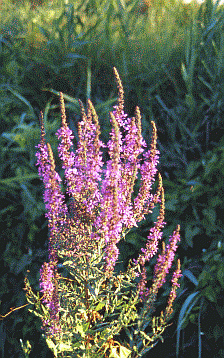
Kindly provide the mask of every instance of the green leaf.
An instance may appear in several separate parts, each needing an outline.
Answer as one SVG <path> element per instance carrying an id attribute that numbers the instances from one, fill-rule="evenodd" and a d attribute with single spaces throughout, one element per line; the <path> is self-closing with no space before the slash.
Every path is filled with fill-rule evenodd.
<path id="1" fill-rule="evenodd" d="M 75 328 L 77 328 L 75 329 L 77 330 L 83 339 L 85 336 L 85 334 L 89 327 L 89 322 L 83 324 L 79 324 L 77 323 Z"/>
<path id="2" fill-rule="evenodd" d="M 96 307 L 95 310 L 98 311 L 102 309 L 105 305 L 105 303 L 103 302 L 99 302 Z"/>
<path id="3" fill-rule="evenodd" d="M 63 265 L 64 266 L 69 266 L 73 265 L 73 261 L 69 260 L 68 260 L 64 262 Z"/>
<path id="4" fill-rule="evenodd" d="M 195 286 L 198 286 L 198 281 L 191 271 L 187 269 L 185 271 L 184 269 L 183 275 L 187 277 L 188 277 L 188 278 L 191 282 L 195 284 Z"/>
<path id="5" fill-rule="evenodd" d="M 43 316 L 42 315 L 33 310 L 29 309 L 27 310 L 32 313 L 36 316 L 41 318 L 42 320 Z"/>
<path id="6" fill-rule="evenodd" d="M 76 108 L 78 115 L 80 112 L 80 108 L 79 104 L 78 99 L 72 97 L 63 93 L 63 98 L 68 101 L 72 103 L 75 107 L 75 110 Z M 57 91 L 53 89 L 44 88 L 41 90 L 46 91 L 48 91 L 56 95 L 60 96 L 60 92 Z"/>
<path id="7" fill-rule="evenodd" d="M 176 209 L 176 205 L 178 202 L 178 200 L 174 198 L 166 201 L 166 210 L 174 211 L 175 213 Z"/>
<path id="8" fill-rule="evenodd" d="M 126 358 L 130 355 L 132 351 L 127 348 L 123 346 L 120 346 L 120 358 Z"/>
<path id="9" fill-rule="evenodd" d="M 212 197 L 210 201 L 211 208 L 212 207 L 216 207 L 220 205 L 220 203 L 221 205 L 223 201 L 222 199 L 219 195 L 215 195 L 217 196 Z"/>
<path id="10" fill-rule="evenodd" d="M 60 342 L 58 348 L 60 352 L 67 351 L 73 351 L 72 347 L 68 344 L 66 344 L 62 342 Z"/>
<path id="11" fill-rule="evenodd" d="M 180 313 L 178 318 L 177 329 L 177 335 L 176 354 L 177 358 L 179 354 L 180 335 L 180 332 L 185 321 L 188 315 L 191 311 L 191 310 L 198 300 L 200 296 L 196 297 L 199 293 L 199 291 L 196 291 L 188 296 L 185 301 L 181 308 Z"/>
<path id="12" fill-rule="evenodd" d="M 187 178 L 190 178 L 188 179 L 192 178 L 195 173 L 195 172 L 199 167 L 202 164 L 198 161 L 199 162 L 191 161 L 188 165 L 186 170 L 186 174 Z M 195 184 L 190 184 L 193 185 Z"/>
<path id="13" fill-rule="evenodd" d="M 207 269 L 204 269 L 200 274 L 198 279 L 199 281 L 199 286 L 201 287 L 205 287 L 210 282 L 211 276 L 210 278 L 210 273 L 205 270 Z"/>
<path id="14" fill-rule="evenodd" d="M 193 238 L 200 232 L 200 228 L 198 227 L 194 227 L 194 226 L 190 224 L 188 225 L 187 226 L 185 231 L 185 235 L 187 243 L 190 247 L 193 247 Z"/>
<path id="15" fill-rule="evenodd" d="M 187 106 L 191 109 L 194 109 L 196 105 L 196 103 L 192 94 L 186 94 L 185 97 L 185 102 Z"/>
<path id="16" fill-rule="evenodd" d="M 221 266 L 218 271 L 217 274 L 217 278 L 219 282 L 223 289 L 224 287 L 224 266 Z"/>
<path id="17" fill-rule="evenodd" d="M 33 108 L 27 99 L 21 95 L 15 90 L 14 90 L 9 86 L 7 84 L 7 89 L 19 99 L 29 108 L 32 114 L 32 117 L 35 118 L 36 118 L 36 116 L 34 112 Z"/>
<path id="18" fill-rule="evenodd" d="M 41 307 L 45 315 L 48 314 L 48 309 L 42 304 L 41 303 Z"/>
<path id="19" fill-rule="evenodd" d="M 212 87 L 207 81 L 202 78 L 204 77 L 198 76 L 198 79 L 212 92 L 213 92 L 213 88 Z"/>
<path id="20" fill-rule="evenodd" d="M 216 220 L 216 213 L 214 209 L 212 208 L 206 208 L 208 209 L 203 209 L 202 212 L 209 222 L 210 223 L 214 225 Z"/>
<path id="21" fill-rule="evenodd" d="M 208 300 L 215 303 L 217 300 L 217 295 L 215 291 L 212 286 L 210 286 L 206 287 L 203 291 L 203 295 L 206 297 L 207 297 Z"/>
<path id="22" fill-rule="evenodd" d="M 189 77 L 184 63 L 182 63 L 181 66 L 181 72 L 185 83 L 189 82 L 188 81 L 188 77 Z"/>
<path id="23" fill-rule="evenodd" d="M 53 352 L 55 356 L 56 358 L 57 356 L 57 349 L 55 344 L 54 343 L 50 338 L 46 338 L 46 342 L 48 346 Z"/>
<path id="24" fill-rule="evenodd" d="M 111 350 L 109 357 L 110 358 L 120 358 L 120 356 L 117 352 L 117 347 L 112 347 Z"/>

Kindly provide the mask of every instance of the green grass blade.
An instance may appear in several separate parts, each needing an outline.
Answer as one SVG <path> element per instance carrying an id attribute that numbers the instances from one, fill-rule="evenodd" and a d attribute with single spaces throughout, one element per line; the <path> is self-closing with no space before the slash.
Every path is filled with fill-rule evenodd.
<path id="1" fill-rule="evenodd" d="M 191 271 L 187 269 L 185 271 L 184 269 L 183 275 L 187 277 L 194 285 L 195 283 L 195 286 L 198 286 L 198 281 Z"/>
<path id="2" fill-rule="evenodd" d="M 185 301 L 181 308 L 178 320 L 177 329 L 177 338 L 176 353 L 176 357 L 178 358 L 179 354 L 180 336 L 181 329 L 184 322 L 188 314 L 191 310 L 200 297 L 200 296 L 195 299 L 194 299 L 199 293 L 199 291 L 196 291 L 188 296 Z M 190 306 L 189 308 L 188 309 L 189 304 Z M 190 304 L 192 302 L 191 306 Z"/>

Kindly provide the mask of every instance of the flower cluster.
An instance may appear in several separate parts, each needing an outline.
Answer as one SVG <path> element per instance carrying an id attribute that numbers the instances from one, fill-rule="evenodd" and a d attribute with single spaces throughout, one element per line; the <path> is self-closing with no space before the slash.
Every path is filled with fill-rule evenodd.
<path id="1" fill-rule="evenodd" d="M 43 321 L 43 327 L 50 327 L 49 332 L 50 333 L 56 335 L 60 334 L 61 330 L 60 324 L 59 321 L 59 302 L 57 288 L 57 282 L 55 272 L 55 267 L 51 262 L 49 263 L 44 263 L 40 271 L 40 286 L 43 293 L 44 291 L 44 301 L 47 307 L 51 313 L 50 315 L 50 319 L 44 320 Z"/>
<path id="2" fill-rule="evenodd" d="M 133 331 L 129 348 L 139 356 L 141 341 L 149 343 L 143 345 L 149 347 L 165 328 L 165 324 L 172 312 L 172 307 L 181 274 L 179 260 L 172 279 L 172 286 L 165 314 L 153 322 L 153 335 L 149 336 L 143 332 L 149 323 L 149 316 L 152 312 L 159 288 L 163 285 L 172 265 L 180 236 L 178 225 L 170 239 L 169 244 L 164 244 L 155 266 L 151 289 L 147 285 L 146 263 L 157 253 L 162 236 L 162 230 L 164 226 L 165 204 L 162 177 L 157 171 L 159 152 L 156 147 L 157 143 L 157 132 L 155 124 L 152 120 L 152 138 L 150 148 L 145 151 L 146 145 L 141 133 L 141 114 L 137 106 L 134 118 L 128 118 L 124 111 L 124 94 L 122 84 L 117 70 L 113 68 L 119 93 L 118 102 L 110 116 L 112 128 L 107 146 L 101 142 L 99 121 L 93 105 L 88 99 L 87 114 L 80 100 L 82 120 L 78 124 L 79 141 L 76 151 L 72 151 L 74 137 L 67 123 L 63 96 L 60 92 L 60 100 L 62 124 L 56 134 L 60 142 L 58 150 L 64 172 L 64 176 L 69 200 L 67 204 L 61 186 L 62 181 L 55 169 L 55 162 L 50 144 L 45 142 L 45 132 L 41 115 L 41 141 L 38 146 L 37 159 L 38 170 L 45 186 L 44 199 L 46 207 L 49 230 L 49 263 L 44 263 L 41 269 L 40 286 L 43 294 L 42 301 L 48 309 L 48 318 L 43 319 L 43 327 L 47 337 L 63 337 L 63 327 L 60 326 L 60 322 L 76 324 L 76 328 L 84 341 L 82 349 L 100 352 L 104 349 L 105 355 L 113 350 L 119 351 L 121 345 L 113 343 L 113 337 L 123 329 L 137 322 L 138 329 Z M 151 229 L 145 246 L 136 260 L 131 260 L 126 273 L 117 274 L 115 268 L 119 255 L 118 243 L 127 232 L 145 218 L 159 202 L 160 208 L 159 217 Z M 73 280 L 59 275 L 57 271 L 59 257 L 63 262 L 63 267 L 68 267 Z M 133 193 L 138 174 L 140 174 L 140 190 L 134 199 Z M 77 328 L 80 322 L 88 322 L 85 333 Z M 109 160 L 103 163 L 103 149 L 108 148 Z M 128 287 L 132 287 L 128 303 L 124 295 Z M 152 189 L 158 173 L 158 186 L 154 193 Z M 114 318 L 113 329 L 110 323 L 110 313 Z M 143 307 L 137 312 L 138 302 L 142 302 Z M 104 320 L 104 326 L 97 326 L 99 320 Z M 64 313 L 69 306 L 70 316 Z M 116 303 L 118 309 L 110 308 Z M 126 347 L 127 356 L 131 351 Z M 119 298 L 122 305 L 118 305 Z"/>

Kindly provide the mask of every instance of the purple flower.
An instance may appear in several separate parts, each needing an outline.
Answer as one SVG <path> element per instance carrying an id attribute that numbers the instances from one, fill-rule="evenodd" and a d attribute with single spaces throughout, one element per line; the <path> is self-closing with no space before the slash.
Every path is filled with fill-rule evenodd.
<path id="1" fill-rule="evenodd" d="M 140 168 L 141 180 L 141 186 L 138 194 L 134 201 L 134 214 L 136 221 L 140 221 L 145 218 L 145 216 L 148 212 L 148 208 L 150 204 L 153 200 L 153 196 L 151 192 L 153 182 L 155 181 L 155 177 L 157 172 L 157 166 L 159 158 L 159 152 L 157 149 L 156 151 L 157 132 L 155 124 L 152 120 L 151 122 L 153 129 L 151 148 L 150 150 L 143 154 L 144 161 Z"/>
<path id="2" fill-rule="evenodd" d="M 40 287 L 43 294 L 43 301 L 49 310 L 50 318 L 42 322 L 47 334 L 60 334 L 59 314 L 58 277 L 56 268 L 57 260 L 57 250 L 63 250 L 63 254 L 73 258 L 80 266 L 83 257 L 87 260 L 93 252 L 98 252 L 99 245 L 104 248 L 105 274 L 107 278 L 113 275 L 114 269 L 119 256 L 118 244 L 122 236 L 150 213 L 156 204 L 160 202 L 160 212 L 154 227 L 150 229 L 145 248 L 142 248 L 140 255 L 131 265 L 130 272 L 133 278 L 141 276 L 137 289 L 140 299 L 153 305 L 158 291 L 164 282 L 172 264 L 180 237 L 178 227 L 171 237 L 168 245 L 163 244 L 163 251 L 158 257 L 154 272 L 152 287 L 147 289 L 147 273 L 145 265 L 157 252 L 159 243 L 162 239 L 162 230 L 165 224 L 165 207 L 164 192 L 161 175 L 158 173 L 158 186 L 154 194 L 152 188 L 156 178 L 159 155 L 157 148 L 157 132 L 155 124 L 152 120 L 152 137 L 150 149 L 145 152 L 146 144 L 141 133 L 141 117 L 139 107 L 136 108 L 135 117 L 129 118 L 124 111 L 124 94 L 120 78 L 116 69 L 114 69 L 119 95 L 118 103 L 110 114 L 110 121 L 112 125 L 109 142 L 105 146 L 100 140 L 100 128 L 98 118 L 92 103 L 88 100 L 86 113 L 80 100 L 82 120 L 78 123 L 78 133 L 79 139 L 76 151 L 72 149 L 74 136 L 68 126 L 66 119 L 64 99 L 60 92 L 60 101 L 62 122 L 61 127 L 56 134 L 60 142 L 58 146 L 58 152 L 64 172 L 67 193 L 69 198 L 66 206 L 65 197 L 61 189 L 61 179 L 55 169 L 55 162 L 50 144 L 45 144 L 45 134 L 43 124 L 43 117 L 41 113 L 41 141 L 38 147 L 37 158 L 38 172 L 43 181 L 45 188 L 44 196 L 50 233 L 49 242 L 49 263 L 44 263 L 41 269 Z M 173 276 L 170 296 L 166 315 L 170 314 L 180 275 L 179 265 Z M 134 200 L 132 196 L 139 171 L 141 178 L 139 192 Z M 109 159 L 104 168 L 102 148 L 108 148 Z"/>
<path id="3" fill-rule="evenodd" d="M 59 321 L 59 302 L 57 290 L 56 269 L 52 263 L 47 263 L 45 262 L 40 270 L 40 283 L 41 291 L 43 294 L 43 302 L 49 310 L 50 320 L 43 320 L 43 326 L 46 332 L 46 334 L 57 335 L 61 332 Z"/>
<path id="4" fill-rule="evenodd" d="M 177 248 L 177 242 L 180 241 L 180 237 L 179 230 L 180 232 L 180 227 L 178 224 L 177 227 L 173 234 L 170 238 L 169 241 L 170 243 L 163 250 L 162 254 L 159 255 L 154 270 L 154 274 L 153 283 L 155 291 L 158 292 L 159 288 L 162 286 L 165 281 L 166 276 L 168 273 L 174 259 L 176 250 Z"/>
<path id="5" fill-rule="evenodd" d="M 173 308 L 172 308 L 174 300 L 175 300 L 176 296 L 176 291 L 179 286 L 180 288 L 180 284 L 178 283 L 178 279 L 182 276 L 180 268 L 180 261 L 178 258 L 177 267 L 173 274 L 171 282 L 172 282 L 172 288 L 169 295 L 168 302 L 166 309 L 165 315 L 165 319 L 168 320 L 173 311 Z"/>
<path id="6" fill-rule="evenodd" d="M 45 186 L 44 197 L 45 206 L 47 211 L 46 216 L 48 219 L 48 224 L 50 231 L 50 247 L 49 251 L 57 246 L 56 239 L 62 228 L 65 223 L 67 214 L 67 208 L 64 202 L 65 200 L 63 193 L 62 195 L 60 184 L 62 180 L 58 174 L 55 170 L 55 165 L 52 150 L 50 144 L 45 145 L 45 134 L 43 124 L 43 116 L 41 112 L 41 143 L 36 147 L 40 150 L 36 153 L 37 159 L 38 171 L 40 176 L 42 179 Z"/>
<path id="7" fill-rule="evenodd" d="M 86 210 L 86 214 L 91 216 L 92 220 L 96 213 L 101 197 L 98 185 L 98 183 L 101 179 L 102 165 L 103 165 L 102 156 L 100 149 L 103 145 L 99 138 L 100 133 L 98 119 L 94 108 L 90 100 L 88 102 L 88 111 L 86 116 L 82 103 L 80 102 L 82 116 L 82 120 L 79 124 L 79 141 L 76 153 L 70 152 L 70 148 L 72 147 L 72 141 L 74 137 L 71 130 L 67 127 L 64 102 L 62 93 L 60 93 L 60 97 L 62 120 L 62 126 L 60 130 L 58 130 L 57 135 L 61 142 L 58 147 L 59 156 L 62 160 L 63 164 L 62 166 L 65 170 L 65 177 L 67 185 L 67 192 L 75 202 L 84 204 Z"/>
<path id="8" fill-rule="evenodd" d="M 139 292 L 139 297 L 141 301 L 146 301 L 148 296 L 149 296 L 149 290 L 146 286 L 147 282 L 147 274 L 145 266 L 142 267 L 141 278 L 137 288 Z"/>
<path id="9" fill-rule="evenodd" d="M 150 233 L 148 237 L 147 238 L 146 248 L 142 249 L 141 248 L 142 253 L 143 254 L 139 255 L 138 262 L 142 265 L 143 265 L 148 261 L 157 253 L 159 240 L 160 241 L 162 238 L 162 231 L 161 231 L 165 224 L 164 220 L 165 214 L 165 205 L 164 190 L 162 184 L 162 178 L 160 174 L 159 175 L 159 183 L 157 191 L 157 193 L 154 197 L 153 202 L 157 202 L 158 200 L 158 196 L 161 192 L 161 197 L 160 212 L 154 227 L 150 229 Z"/>

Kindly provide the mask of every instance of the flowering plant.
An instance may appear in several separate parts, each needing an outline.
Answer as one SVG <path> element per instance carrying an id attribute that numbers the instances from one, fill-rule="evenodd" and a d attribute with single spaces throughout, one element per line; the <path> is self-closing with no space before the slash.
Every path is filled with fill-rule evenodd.
<path id="1" fill-rule="evenodd" d="M 32 291 L 27 278 L 25 278 L 27 301 L 35 305 L 34 313 L 41 317 L 47 344 L 57 357 L 76 357 L 81 358 L 108 357 L 121 358 L 141 356 L 155 345 L 166 327 L 172 311 L 172 307 L 181 274 L 179 259 L 172 277 L 172 286 L 165 312 L 161 312 L 160 317 L 153 317 L 158 290 L 162 286 L 171 267 L 180 238 L 178 225 L 166 246 L 163 241 L 161 253 L 157 257 L 151 288 L 147 287 L 146 263 L 157 253 L 159 244 L 162 239 L 165 209 L 164 202 L 164 192 L 161 175 L 158 173 L 158 188 L 152 194 L 152 186 L 156 178 L 159 152 L 156 148 L 157 134 L 155 123 L 151 121 L 152 127 L 152 139 L 150 149 L 144 153 L 145 142 L 141 134 L 141 118 L 138 106 L 134 118 L 128 118 L 124 111 L 123 87 L 117 70 L 113 68 L 119 93 L 118 102 L 110 116 L 112 128 L 107 146 L 100 141 L 100 129 L 97 115 L 92 103 L 88 100 L 87 115 L 80 100 L 82 119 L 78 126 L 79 141 L 76 152 L 71 151 L 73 135 L 66 122 L 65 106 L 62 93 L 60 93 L 60 100 L 62 124 L 56 134 L 60 141 L 58 148 L 59 156 L 62 161 L 69 199 L 67 205 L 61 186 L 62 181 L 55 169 L 55 162 L 50 144 L 45 142 L 45 135 L 42 113 L 41 117 L 41 141 L 38 146 L 37 159 L 38 171 L 45 185 L 44 200 L 46 204 L 49 232 L 49 262 L 44 263 L 40 271 L 40 284 L 42 297 Z M 119 257 L 118 242 L 152 210 L 156 203 L 160 203 L 160 213 L 154 226 L 150 231 L 146 244 L 136 260 L 131 260 L 125 272 L 118 272 L 115 267 Z M 141 179 L 139 192 L 134 199 L 132 195 L 139 170 Z M 109 159 L 104 170 L 102 148 L 108 148 Z"/>

